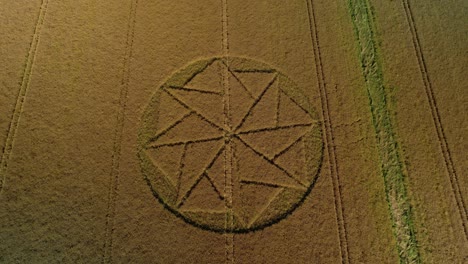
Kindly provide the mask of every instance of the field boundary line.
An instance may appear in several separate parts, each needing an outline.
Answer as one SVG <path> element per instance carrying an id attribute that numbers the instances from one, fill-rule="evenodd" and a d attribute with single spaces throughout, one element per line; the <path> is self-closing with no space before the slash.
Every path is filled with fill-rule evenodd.
<path id="1" fill-rule="evenodd" d="M 453 160 L 443 127 L 439 111 L 435 97 L 432 83 L 429 76 L 426 63 L 420 42 L 413 14 L 409 0 L 402 0 L 402 4 L 404 9 L 405 14 L 412 37 L 413 46 L 418 63 L 428 102 L 431 109 L 431 113 L 434 125 L 437 135 L 440 147 L 451 186 L 451 189 L 454 195 L 458 211 L 462 222 L 462 226 L 466 239 L 468 239 L 468 219 L 466 206 L 464 201 L 459 182 L 457 173 L 453 164 Z"/>
<path id="2" fill-rule="evenodd" d="M 233 149 L 230 144 L 226 144 L 227 147 L 224 152 L 224 175 L 225 177 L 224 192 L 226 196 L 225 205 L 226 210 L 225 227 L 225 263 L 235 263 L 234 250 L 234 233 L 228 231 L 233 230 L 234 223 L 233 208 L 232 210 L 233 202 L 233 181 L 232 177 L 233 159 Z M 225 67 L 223 67 L 222 78 L 223 92 L 224 90 L 223 102 L 225 129 L 231 129 L 230 103 L 229 70 L 229 51 L 228 14 L 228 0 L 221 0 L 222 6 L 222 15 L 221 19 L 222 25 L 222 52 L 225 59 Z"/>
<path id="3" fill-rule="evenodd" d="M 406 178 L 403 168 L 398 146 L 399 144 L 395 137 L 391 116 L 387 106 L 387 97 L 384 84 L 384 80 L 382 68 L 380 64 L 379 52 L 376 40 L 374 25 L 375 18 L 368 0 L 347 0 L 348 8 L 356 39 L 358 49 L 358 57 L 360 61 L 370 108 L 372 119 L 380 161 L 380 167 L 384 181 L 385 192 L 393 228 L 393 233 L 396 240 L 396 248 L 399 257 L 400 263 L 421 263 L 417 239 L 413 221 L 413 215 L 410 200 L 407 193 Z"/>
<path id="4" fill-rule="evenodd" d="M 119 98 L 119 107 L 117 115 L 117 121 L 114 133 L 112 161 L 111 170 L 109 176 L 108 203 L 107 207 L 105 229 L 105 239 L 103 247 L 102 263 L 110 263 L 112 262 L 115 209 L 116 197 L 118 190 L 120 171 L 121 149 L 125 120 L 125 114 L 127 107 L 128 95 L 130 76 L 130 62 L 133 52 L 133 45 L 136 20 L 136 15 L 138 4 L 138 0 L 130 0 L 130 10 L 127 28 L 126 44 L 122 72 L 121 86 Z"/>
<path id="5" fill-rule="evenodd" d="M 320 89 L 320 98 L 322 109 L 322 117 L 324 121 L 324 135 L 329 163 L 329 170 L 332 178 L 335 206 L 335 211 L 337 223 L 340 247 L 340 255 L 342 263 L 350 263 L 348 244 L 348 238 L 344 213 L 341 185 L 339 175 L 338 162 L 336 157 L 336 153 L 334 141 L 332 122 L 329 113 L 329 102 L 322 62 L 321 52 L 319 42 L 318 31 L 316 23 L 316 16 L 313 4 L 313 0 L 306 0 L 311 39 L 314 56 L 318 85 Z"/>
<path id="6" fill-rule="evenodd" d="M 13 147 L 14 141 L 23 109 L 24 104 L 31 80 L 32 72 L 35 61 L 40 40 L 41 31 L 44 23 L 47 11 L 49 0 L 42 0 L 32 39 L 30 45 L 23 74 L 20 88 L 17 96 L 15 105 L 8 129 L 7 135 L 0 162 L 0 194 L 1 196 L 5 183 L 8 164 Z"/>

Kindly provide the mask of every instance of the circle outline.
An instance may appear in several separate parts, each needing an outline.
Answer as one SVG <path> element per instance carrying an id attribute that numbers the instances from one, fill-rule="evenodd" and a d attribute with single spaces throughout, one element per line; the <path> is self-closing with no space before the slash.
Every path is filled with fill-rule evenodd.
<path id="1" fill-rule="evenodd" d="M 314 160 L 316 164 L 315 172 L 311 176 L 312 180 L 306 189 L 301 195 L 300 199 L 295 198 L 289 207 L 283 212 L 260 224 L 245 228 L 234 228 L 230 229 L 213 227 L 207 224 L 201 223 L 188 217 L 166 202 L 163 197 L 159 194 L 148 176 L 143 164 L 147 158 L 144 157 L 145 146 L 148 141 L 148 136 L 143 133 L 143 128 L 147 128 L 146 120 L 148 116 L 151 116 L 151 112 L 154 111 L 154 104 L 158 105 L 160 97 L 164 87 L 174 79 L 184 75 L 189 72 L 192 78 L 203 71 L 207 67 L 215 60 L 222 60 L 235 61 L 239 63 L 246 61 L 256 66 L 260 65 L 265 68 L 272 69 L 288 81 L 293 87 L 293 92 L 299 94 L 298 96 L 304 98 L 307 103 L 307 112 L 317 118 L 317 115 L 313 108 L 310 106 L 308 98 L 302 93 L 297 85 L 285 75 L 268 64 L 247 58 L 237 57 L 213 57 L 213 58 L 198 60 L 188 64 L 174 73 L 160 85 L 152 95 L 150 101 L 146 107 L 143 115 L 138 137 L 138 151 L 137 155 L 140 161 L 140 169 L 143 176 L 154 197 L 170 212 L 187 223 L 201 229 L 218 233 L 247 233 L 261 230 L 273 225 L 285 219 L 300 206 L 304 203 L 305 199 L 309 196 L 317 181 L 322 168 L 324 145 L 322 135 L 322 128 L 321 121 L 317 119 L 316 123 L 317 125 L 316 135 L 313 135 L 313 131 L 307 132 L 304 136 L 315 138 L 320 145 L 318 159 Z M 195 71 L 189 69 L 197 65 L 204 65 L 201 71 Z M 309 165 L 305 156 L 305 168 Z M 159 112 L 159 106 L 155 107 Z M 228 212 L 224 213 L 227 217 Z"/>

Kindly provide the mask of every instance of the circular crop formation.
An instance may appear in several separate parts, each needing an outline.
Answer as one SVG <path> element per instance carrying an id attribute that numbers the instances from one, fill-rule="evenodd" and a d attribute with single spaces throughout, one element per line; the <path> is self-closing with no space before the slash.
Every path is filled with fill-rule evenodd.
<path id="1" fill-rule="evenodd" d="M 246 232 L 263 228 L 281 220 L 298 207 L 311 190 L 316 180 L 322 159 L 322 142 L 319 122 L 307 99 L 290 79 L 270 66 L 246 58 L 222 57 L 194 62 L 173 75 L 156 91 L 144 114 L 139 139 L 139 155 L 142 172 L 155 197 L 169 210 L 189 223 L 202 228 L 219 232 Z"/>

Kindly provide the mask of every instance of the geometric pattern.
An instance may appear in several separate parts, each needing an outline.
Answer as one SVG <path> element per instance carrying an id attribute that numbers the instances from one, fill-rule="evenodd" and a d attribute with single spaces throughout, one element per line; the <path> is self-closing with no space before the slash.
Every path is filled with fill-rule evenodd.
<path id="1" fill-rule="evenodd" d="M 189 223 L 210 230 L 221 232 L 246 232 L 265 227 L 282 219 L 294 210 L 310 191 L 316 179 L 322 158 L 322 146 L 320 125 L 306 98 L 288 78 L 268 65 L 243 58 L 223 57 L 195 62 L 175 74 L 161 86 L 153 97 L 145 112 L 139 138 L 140 148 L 139 153 L 142 171 L 153 193 L 169 210 Z"/>

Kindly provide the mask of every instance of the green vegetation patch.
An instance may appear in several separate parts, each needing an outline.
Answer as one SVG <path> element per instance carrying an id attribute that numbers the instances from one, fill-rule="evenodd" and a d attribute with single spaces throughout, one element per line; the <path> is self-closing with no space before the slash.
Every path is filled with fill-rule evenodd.
<path id="1" fill-rule="evenodd" d="M 393 225 L 393 229 L 396 240 L 400 263 L 421 263 L 417 242 L 415 234 L 410 203 L 407 194 L 405 183 L 405 177 L 401 163 L 401 159 L 398 152 L 398 146 L 392 126 L 391 119 L 387 106 L 386 96 L 383 79 L 382 69 L 379 63 L 378 52 L 373 27 L 373 16 L 370 8 L 370 4 L 365 0 L 348 0 L 348 7 L 351 16 L 355 34 L 359 45 L 359 56 L 363 74 L 366 84 L 366 88 L 372 115 L 372 120 L 376 135 L 381 164 L 381 169 L 384 179 L 386 196 Z"/>

